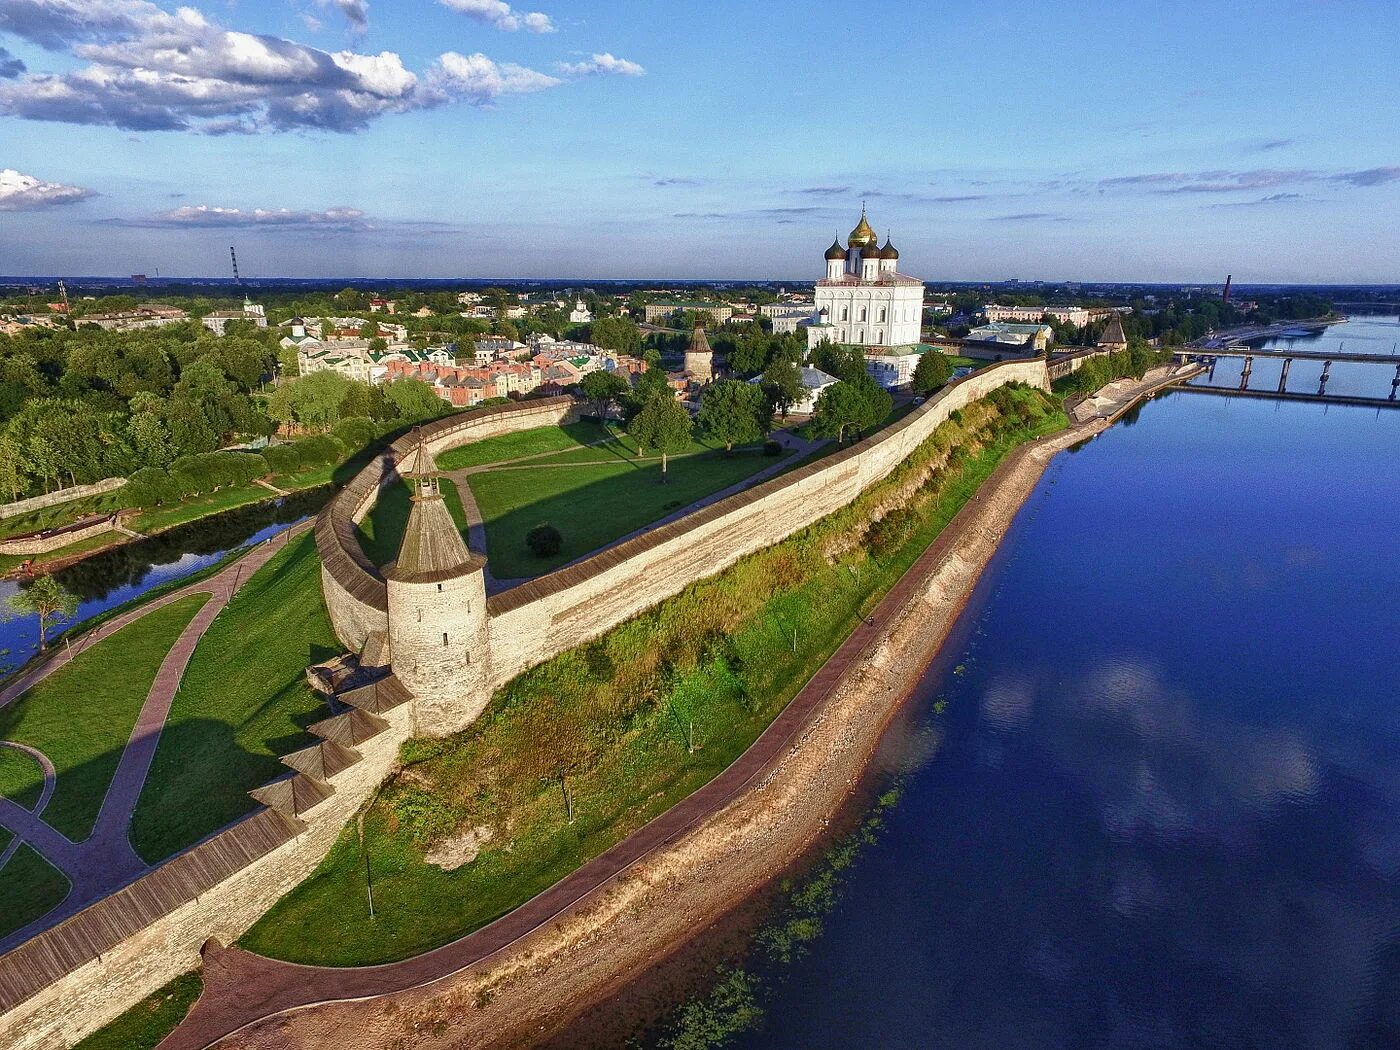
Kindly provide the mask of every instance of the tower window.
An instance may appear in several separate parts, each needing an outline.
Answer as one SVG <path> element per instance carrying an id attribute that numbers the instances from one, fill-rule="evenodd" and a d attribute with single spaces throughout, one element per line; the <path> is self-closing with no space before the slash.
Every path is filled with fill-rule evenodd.
<path id="1" fill-rule="evenodd" d="M 443 584 L 438 582 L 437 587 L 437 591 L 442 594 L 443 591 Z"/>
<path id="2" fill-rule="evenodd" d="M 447 633 L 443 633 L 442 638 L 442 643 L 445 648 L 449 644 L 448 635 Z"/>

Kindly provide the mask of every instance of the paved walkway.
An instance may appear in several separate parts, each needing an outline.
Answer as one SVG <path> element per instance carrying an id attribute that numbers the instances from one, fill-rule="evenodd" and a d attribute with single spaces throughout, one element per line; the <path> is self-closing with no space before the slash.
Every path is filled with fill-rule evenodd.
<path id="1" fill-rule="evenodd" d="M 25 753 L 35 760 L 41 768 L 43 783 L 40 796 L 30 814 L 36 818 L 41 814 L 52 796 L 56 783 L 56 774 L 53 764 L 45 754 L 37 749 L 27 745 L 10 741 L 0 740 L 0 746 Z M 0 854 L 0 870 L 4 866 L 23 843 L 23 839 L 17 833 Z"/>
<path id="2" fill-rule="evenodd" d="M 209 598 L 171 647 L 153 681 L 108 788 L 90 837 L 76 844 L 39 819 L 40 808 L 30 811 L 0 796 L 0 824 L 24 841 L 70 880 L 71 890 L 60 906 L 0 940 L 1 953 L 136 879 L 151 869 L 129 843 L 130 823 L 181 679 L 200 639 L 243 584 L 295 537 L 313 525 L 308 520 L 266 541 L 212 577 L 192 583 L 104 623 L 22 677 L 0 695 L 1 707 L 70 662 L 78 653 L 155 610 L 193 594 L 208 594 Z M 46 782 L 53 767 L 46 760 Z"/>
<path id="3" fill-rule="evenodd" d="M 255 1023 L 301 1008 L 399 993 L 447 978 L 500 952 L 560 917 L 653 853 L 682 837 L 764 778 L 826 704 L 846 674 L 901 616 L 906 606 L 953 551 L 962 533 L 978 520 L 991 493 L 1039 446 L 1023 446 L 1003 461 L 931 545 L 853 631 L 748 750 L 710 782 L 550 888 L 489 925 L 450 944 L 397 963 L 355 968 L 319 967 L 288 963 L 208 942 L 203 953 L 204 992 L 184 1022 L 159 1045 L 159 1050 L 204 1050 Z M 1063 431 L 1052 438 L 1058 443 L 1067 435 Z"/>

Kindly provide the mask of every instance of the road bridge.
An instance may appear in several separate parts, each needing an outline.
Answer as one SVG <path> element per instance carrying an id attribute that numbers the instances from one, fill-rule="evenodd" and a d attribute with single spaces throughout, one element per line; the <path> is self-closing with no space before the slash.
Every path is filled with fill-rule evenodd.
<path id="1" fill-rule="evenodd" d="M 1188 392 L 1230 397 L 1240 397 L 1337 405 L 1394 409 L 1400 407 L 1400 402 L 1393 395 L 1389 398 L 1372 398 L 1349 395 L 1331 395 L 1294 391 L 1284 391 L 1202 385 L 1195 385 L 1184 381 L 1172 389 Z"/>

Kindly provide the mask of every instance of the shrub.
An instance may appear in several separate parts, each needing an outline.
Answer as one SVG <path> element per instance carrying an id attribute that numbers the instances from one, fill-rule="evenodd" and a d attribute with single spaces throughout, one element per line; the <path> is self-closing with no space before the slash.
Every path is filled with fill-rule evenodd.
<path id="1" fill-rule="evenodd" d="M 357 416 L 343 419 L 334 426 L 331 431 L 332 436 L 343 444 L 350 450 L 359 450 L 369 445 L 377 436 L 377 429 L 369 417 Z"/>
<path id="2" fill-rule="evenodd" d="M 908 507 L 897 507 L 889 511 L 878 521 L 872 524 L 867 534 L 869 549 L 876 557 L 882 557 L 902 547 L 912 534 L 918 522 L 919 514 Z"/>
<path id="3" fill-rule="evenodd" d="M 783 450 L 782 445 L 777 440 L 770 440 L 765 441 L 762 451 L 762 455 L 770 457 L 776 457 L 781 455 Z"/>
<path id="4" fill-rule="evenodd" d="M 265 461 L 273 472 L 279 474 L 295 472 L 302 465 L 300 454 L 295 444 L 285 444 L 281 445 L 268 446 L 263 453 Z"/>
<path id="5" fill-rule="evenodd" d="M 563 538 L 558 529 L 547 523 L 535 526 L 526 536 L 526 544 L 537 557 L 545 558 L 557 555 L 562 548 Z"/>
<path id="6" fill-rule="evenodd" d="M 166 503 L 177 501 L 181 495 L 181 488 L 165 470 L 153 467 L 145 467 L 135 472 L 128 480 L 128 484 L 123 491 L 124 495 L 134 506 L 145 507 L 161 506 Z"/>
<path id="7" fill-rule="evenodd" d="M 346 445 L 328 434 L 303 438 L 295 443 L 301 462 L 303 466 L 317 466 L 337 463 L 346 456 Z"/>

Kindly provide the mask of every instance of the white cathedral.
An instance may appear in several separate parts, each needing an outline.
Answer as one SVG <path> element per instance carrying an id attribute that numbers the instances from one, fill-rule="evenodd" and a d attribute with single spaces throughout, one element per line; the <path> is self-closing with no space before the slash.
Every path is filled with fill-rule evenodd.
<path id="1" fill-rule="evenodd" d="M 883 248 L 863 209 L 859 223 L 849 235 L 845 249 L 836 240 L 826 252 L 826 277 L 815 285 L 816 323 L 808 328 L 809 347 L 825 342 L 873 347 L 898 347 L 918 344 L 920 339 L 924 297 L 924 282 L 898 272 L 899 253 L 888 238 Z"/>

